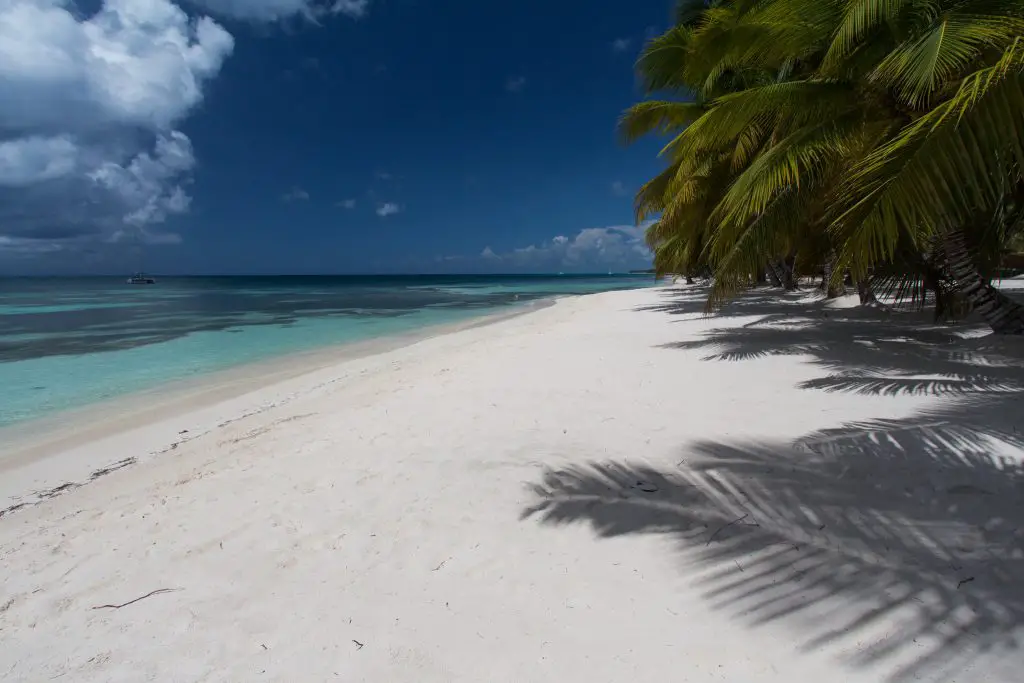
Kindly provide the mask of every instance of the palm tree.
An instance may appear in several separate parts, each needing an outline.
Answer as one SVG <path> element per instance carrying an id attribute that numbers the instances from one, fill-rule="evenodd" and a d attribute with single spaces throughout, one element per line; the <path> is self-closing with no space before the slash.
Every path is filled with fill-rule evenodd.
<path id="1" fill-rule="evenodd" d="M 903 246 L 944 255 L 944 275 L 998 332 L 1024 332 L 1024 310 L 993 288 L 980 270 L 974 254 L 997 224 L 1019 224 L 1024 200 L 1024 0 L 699 0 L 682 5 L 679 25 L 649 43 L 637 64 L 649 93 L 666 92 L 671 98 L 643 102 L 627 111 L 620 125 L 627 140 L 655 132 L 672 136 L 663 151 L 669 167 L 637 194 L 638 216 L 661 212 L 649 234 L 658 270 L 684 269 L 701 262 L 714 272 L 711 305 L 745 287 L 751 273 L 763 270 L 766 263 L 799 257 L 800 264 L 823 264 L 833 285 L 847 272 L 863 283 L 872 269 L 895 263 Z"/>

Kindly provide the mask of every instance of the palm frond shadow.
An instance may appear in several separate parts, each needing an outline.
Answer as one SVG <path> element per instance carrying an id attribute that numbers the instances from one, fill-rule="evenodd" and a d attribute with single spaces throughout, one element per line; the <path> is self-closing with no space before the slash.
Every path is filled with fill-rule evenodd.
<path id="1" fill-rule="evenodd" d="M 756 324 L 791 318 L 810 320 L 825 320 L 848 321 L 884 318 L 886 322 L 899 326 L 930 325 L 933 321 L 933 313 L 920 307 L 931 302 L 905 302 L 884 307 L 875 304 L 850 308 L 832 308 L 826 298 L 814 290 L 783 291 L 777 288 L 759 287 L 741 293 L 717 308 L 709 315 L 706 308 L 711 291 L 711 285 L 690 285 L 683 287 L 666 288 L 660 291 L 660 300 L 656 303 L 638 307 L 636 311 L 665 313 L 690 319 L 705 317 L 716 319 L 727 319 L 741 317 L 758 317 Z M 1002 290 L 1012 299 L 1024 304 L 1024 290 Z M 957 324 L 961 328 L 976 325 L 970 319 Z M 947 332 L 952 328 L 942 326 Z"/>
<path id="2" fill-rule="evenodd" d="M 820 306 L 820 302 L 808 302 L 808 291 L 784 292 L 777 289 L 761 288 L 745 292 L 714 311 L 713 317 L 724 318 L 750 316 L 767 317 L 792 314 Z M 660 291 L 659 302 L 639 307 L 635 310 L 646 312 L 659 312 L 691 318 L 707 317 L 706 307 L 711 291 L 710 285 L 689 285 L 685 287 L 669 288 Z"/>
<path id="3" fill-rule="evenodd" d="M 801 389 L 886 396 L 916 393 L 941 397 L 941 403 L 908 419 L 866 421 L 808 435 L 796 442 L 697 443 L 685 449 L 684 468 L 662 471 L 629 463 L 597 463 L 549 473 L 534 489 L 536 501 L 526 513 L 553 525 L 587 521 L 603 536 L 654 532 L 672 537 L 710 604 L 754 625 L 785 621 L 803 635 L 804 648 L 829 650 L 853 667 L 883 667 L 890 680 L 953 680 L 984 653 L 1010 663 L 995 678 L 1015 679 L 1024 661 L 1019 649 L 1024 635 L 1024 590 L 1015 580 L 1024 569 L 1024 435 L 1019 427 L 1024 410 L 1024 348 L 1016 338 L 965 338 L 970 326 L 929 325 L 920 313 L 881 312 L 870 308 L 829 310 L 821 300 L 756 292 L 746 293 L 717 313 L 716 318 L 753 317 L 753 321 L 700 332 L 700 337 L 662 347 L 706 354 L 705 361 L 741 362 L 777 355 L 797 355 L 824 374 L 798 383 Z M 690 318 L 703 312 L 705 293 L 699 288 L 666 291 L 663 300 L 649 310 Z"/>
<path id="4" fill-rule="evenodd" d="M 591 463 L 548 472 L 532 488 L 534 499 L 524 515 L 552 525 L 589 523 L 603 538 L 638 533 L 657 533 L 673 540 L 687 572 L 710 604 L 753 626 L 781 622 L 794 629 L 804 650 L 825 650 L 851 666 L 884 670 L 889 680 L 953 680 L 982 654 L 1020 666 L 1019 648 L 1024 637 L 1024 588 L 1018 579 L 1024 572 L 1024 467 L 1020 460 L 992 455 L 1002 448 L 1024 448 L 1024 437 L 1014 428 L 1024 406 L 1020 396 L 1002 396 L 995 410 L 989 400 L 965 399 L 944 410 L 902 421 L 877 421 L 811 434 L 795 443 L 750 443 L 698 442 L 683 450 L 686 464 L 670 471 L 625 462 Z"/>
<path id="5" fill-rule="evenodd" d="M 662 348 L 711 352 L 702 359 L 709 361 L 743 361 L 778 355 L 801 355 L 830 374 L 800 383 L 800 388 L 876 395 L 922 394 L 935 395 L 965 395 L 1024 391 L 1024 346 L 1011 338 L 998 343 L 988 338 L 965 339 L 947 328 L 900 321 L 832 317 L 825 319 L 812 319 L 790 315 L 783 321 L 708 330 L 696 339 L 666 344 Z"/>

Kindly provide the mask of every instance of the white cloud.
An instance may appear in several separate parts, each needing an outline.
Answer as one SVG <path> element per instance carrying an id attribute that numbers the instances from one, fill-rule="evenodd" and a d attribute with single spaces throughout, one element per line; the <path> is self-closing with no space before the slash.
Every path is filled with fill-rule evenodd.
<path id="1" fill-rule="evenodd" d="M 213 13 L 238 19 L 254 21 L 272 21 L 295 15 L 299 15 L 313 21 L 325 16 L 341 14 L 354 18 L 365 16 L 371 0 L 187 0 Z"/>
<path id="2" fill-rule="evenodd" d="M 611 44 L 612 50 L 617 53 L 621 53 L 625 52 L 630 48 L 632 41 L 628 38 L 616 38 Z"/>
<path id="3" fill-rule="evenodd" d="M 357 203 L 355 199 L 346 199 L 337 203 L 337 206 L 341 207 L 345 209 L 350 210 L 355 208 Z"/>
<path id="4" fill-rule="evenodd" d="M 190 199 L 179 185 L 173 185 L 174 180 L 191 169 L 194 164 L 191 142 L 183 133 L 173 131 L 166 134 L 161 133 L 157 137 L 153 153 L 141 152 L 124 167 L 108 160 L 89 173 L 89 177 L 97 185 L 105 188 L 122 199 L 126 208 L 131 209 L 124 217 L 124 223 L 142 225 L 163 221 L 168 214 L 186 212 L 190 204 Z"/>
<path id="5" fill-rule="evenodd" d="M 506 82 L 505 87 L 508 92 L 514 93 L 518 93 L 522 92 L 526 85 L 526 78 L 522 76 L 510 77 Z"/>
<path id="6" fill-rule="evenodd" d="M 628 190 L 623 182 L 617 180 L 610 183 L 610 188 L 613 195 L 618 196 L 624 196 L 628 194 Z"/>
<path id="7" fill-rule="evenodd" d="M 401 209 L 396 203 L 390 202 L 386 202 L 377 206 L 376 212 L 378 216 L 385 217 L 399 213 Z"/>
<path id="8" fill-rule="evenodd" d="M 213 20 L 203 17 L 192 23 L 184 12 L 168 0 L 107 0 L 99 12 L 85 22 L 76 18 L 74 6 L 60 0 L 5 0 L 0 6 L 0 128 L 13 131 L 82 132 L 111 125 L 137 126 L 148 129 L 168 129 L 202 99 L 202 82 L 215 75 L 233 47 L 233 38 Z"/>
<path id="9" fill-rule="evenodd" d="M 640 226 L 626 225 L 583 229 L 573 237 L 559 235 L 546 242 L 499 253 L 487 246 L 478 257 L 490 267 L 509 271 L 543 271 L 550 272 L 564 270 L 579 272 L 620 271 L 650 267 L 651 253 L 643 240 L 647 223 Z"/>
<path id="10" fill-rule="evenodd" d="M 300 187 L 295 187 L 282 195 L 282 200 L 286 202 L 303 201 L 307 201 L 311 198 L 308 192 Z"/>
<path id="11" fill-rule="evenodd" d="M 232 36 L 206 16 L 193 19 L 169 0 L 108 0 L 87 20 L 71 0 L 1 0 L 0 5 L 0 238 L 0 250 L 47 252 L 54 243 L 109 239 L 121 229 L 163 221 L 170 214 L 186 211 L 190 202 L 185 190 L 195 161 L 189 139 L 174 127 L 202 101 L 203 85 L 216 75 L 233 48 Z"/>

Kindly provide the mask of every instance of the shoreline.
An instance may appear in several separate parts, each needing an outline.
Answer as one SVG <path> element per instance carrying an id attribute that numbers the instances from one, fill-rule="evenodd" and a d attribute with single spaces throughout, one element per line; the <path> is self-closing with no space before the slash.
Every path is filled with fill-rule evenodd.
<path id="1" fill-rule="evenodd" d="M 1010 679 L 1024 664 L 1024 597 L 1019 588 L 1024 532 L 1016 526 L 1024 467 L 1024 439 L 1018 428 L 1024 394 L 1024 351 L 1017 339 L 965 336 L 962 329 L 922 324 L 919 315 L 826 305 L 819 299 L 745 295 L 712 318 L 703 317 L 706 287 L 616 291 L 561 299 L 548 308 L 334 365 L 227 402 L 112 437 L 45 463 L 83 471 L 48 499 L 0 519 L 0 555 L 9 571 L 0 590 L 0 668 L 10 680 L 70 679 L 84 683 L 165 678 L 169 661 L 181 681 L 522 681 L 581 683 L 663 678 L 664 671 L 683 671 L 694 682 L 733 681 L 855 683 Z M 124 463 L 154 443 L 169 444 L 160 455 Z M 80 459 L 104 457 L 94 481 Z"/>
<path id="2" fill-rule="evenodd" d="M 118 469 L 177 448 L 182 443 L 224 425 L 280 405 L 288 400 L 263 400 L 314 390 L 317 384 L 309 385 L 302 380 L 322 371 L 342 371 L 345 364 L 391 353 L 430 339 L 499 323 L 555 306 L 559 300 L 592 294 L 551 296 L 458 321 L 428 325 L 405 332 L 296 352 L 219 370 L 204 377 L 179 379 L 105 400 L 0 427 L 0 436 L 5 444 L 0 452 L 0 518 L 85 484 Z M 69 452 L 93 451 L 93 445 L 171 421 L 189 422 L 191 417 L 197 417 L 206 429 L 172 433 L 165 430 L 145 448 L 145 454 L 104 460 L 97 455 L 80 458 L 68 457 Z M 62 460 L 54 469 L 67 469 L 70 476 L 48 471 L 43 465 L 50 460 Z M 208 412 L 219 416 L 213 422 L 199 418 Z M 26 471 L 33 472 L 28 480 L 24 475 Z M 235 415 L 229 406 L 237 406 Z"/>

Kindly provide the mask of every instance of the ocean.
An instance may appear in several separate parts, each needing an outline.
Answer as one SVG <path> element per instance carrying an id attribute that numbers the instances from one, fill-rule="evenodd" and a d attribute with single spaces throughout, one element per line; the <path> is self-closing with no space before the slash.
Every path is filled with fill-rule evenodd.
<path id="1" fill-rule="evenodd" d="M 159 278 L 155 285 L 128 285 L 120 278 L 0 278 L 0 427 L 14 424 L 228 368 L 305 351 L 414 331 L 429 326 L 463 321 L 554 297 L 653 285 L 651 276 L 619 275 L 597 276 L 356 276 Z"/>

